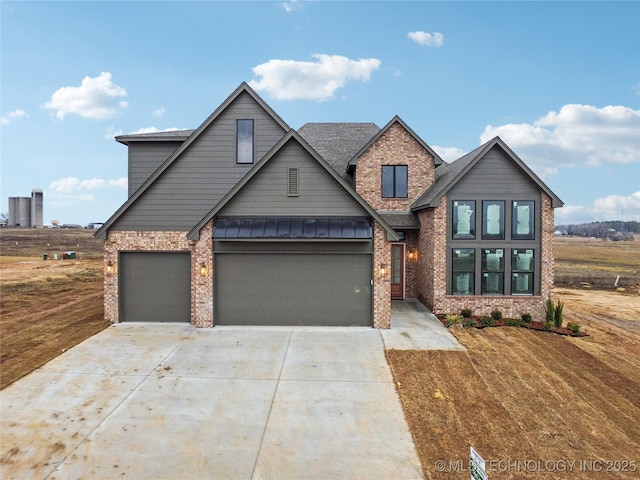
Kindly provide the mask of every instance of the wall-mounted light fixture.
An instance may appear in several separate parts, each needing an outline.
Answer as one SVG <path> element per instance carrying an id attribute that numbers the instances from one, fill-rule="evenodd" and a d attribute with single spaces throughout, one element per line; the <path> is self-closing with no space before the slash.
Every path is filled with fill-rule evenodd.
<path id="1" fill-rule="evenodd" d="M 110 275 L 113 273 L 113 263 L 110 259 L 107 263 L 106 270 L 107 274 Z"/>
<path id="2" fill-rule="evenodd" d="M 381 277 L 382 276 L 384 276 L 386 272 L 386 265 L 383 263 L 381 263 L 379 269 Z"/>
<path id="3" fill-rule="evenodd" d="M 417 249 L 413 248 L 410 248 L 408 254 L 409 261 L 410 260 L 416 260 L 417 258 Z"/>
<path id="4" fill-rule="evenodd" d="M 200 266 L 200 275 L 202 276 L 206 276 L 207 274 L 207 267 L 205 262 L 202 262 Z"/>

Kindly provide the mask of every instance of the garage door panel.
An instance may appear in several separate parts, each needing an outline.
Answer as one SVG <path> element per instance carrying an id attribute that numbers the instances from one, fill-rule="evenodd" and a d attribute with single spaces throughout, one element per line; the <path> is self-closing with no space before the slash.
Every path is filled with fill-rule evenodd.
<path id="1" fill-rule="evenodd" d="M 190 322 L 190 257 L 189 253 L 139 252 L 125 252 L 120 254 L 120 321 L 153 322 Z"/>
<path id="2" fill-rule="evenodd" d="M 268 253 L 234 254 L 216 254 L 216 320 L 218 324 L 289 325 L 371 325 L 371 255 L 321 254 L 280 254 Z"/>

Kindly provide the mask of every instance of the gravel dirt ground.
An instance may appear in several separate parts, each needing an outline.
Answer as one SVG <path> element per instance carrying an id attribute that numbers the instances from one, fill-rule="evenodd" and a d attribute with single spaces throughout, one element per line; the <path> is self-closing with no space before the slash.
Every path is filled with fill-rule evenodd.
<path id="1" fill-rule="evenodd" d="M 490 479 L 532 478 L 553 479 L 559 478 L 586 479 L 640 478 L 640 342 L 640 297 L 637 293 L 557 288 L 553 295 L 565 303 L 565 321 L 577 321 L 590 336 L 574 338 L 511 327 L 450 330 L 466 348 L 467 352 L 423 351 L 391 351 L 387 353 L 408 422 L 427 478 L 469 478 L 468 466 L 469 447 L 473 446 L 486 460 Z"/>

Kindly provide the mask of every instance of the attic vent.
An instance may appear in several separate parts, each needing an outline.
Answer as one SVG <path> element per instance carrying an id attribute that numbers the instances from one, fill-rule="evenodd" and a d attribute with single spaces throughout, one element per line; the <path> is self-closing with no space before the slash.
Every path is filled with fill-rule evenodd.
<path id="1" fill-rule="evenodd" d="M 287 184 L 287 196 L 299 196 L 299 173 L 297 167 L 288 167 Z"/>

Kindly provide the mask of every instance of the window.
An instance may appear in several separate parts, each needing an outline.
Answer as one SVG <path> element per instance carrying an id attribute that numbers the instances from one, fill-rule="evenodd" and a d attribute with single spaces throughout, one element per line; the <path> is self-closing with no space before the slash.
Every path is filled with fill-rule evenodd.
<path id="1" fill-rule="evenodd" d="M 511 268 L 512 272 L 511 285 L 511 291 L 512 295 L 533 295 L 534 287 L 533 283 L 534 257 L 534 253 L 533 249 L 513 249 L 511 259 Z"/>
<path id="2" fill-rule="evenodd" d="M 482 201 L 483 209 L 482 234 L 482 239 L 493 239 L 504 240 L 504 213 L 505 201 Z"/>
<path id="3" fill-rule="evenodd" d="M 254 121 L 251 119 L 238 119 L 236 122 L 237 139 L 236 144 L 236 159 L 238 164 L 248 164 L 253 163 L 254 145 Z"/>
<path id="4" fill-rule="evenodd" d="M 494 294 L 500 295 L 504 294 L 504 249 L 482 249 L 482 275 L 481 288 L 482 294 Z"/>
<path id="5" fill-rule="evenodd" d="M 534 215 L 535 205 L 533 201 L 512 201 L 512 218 L 511 239 L 516 240 L 525 239 L 530 240 L 534 239 L 535 234 L 534 219 Z"/>
<path id="6" fill-rule="evenodd" d="M 405 165 L 386 165 L 382 167 L 382 198 L 408 198 L 408 167 Z"/>
<path id="7" fill-rule="evenodd" d="M 452 286 L 451 293 L 454 295 L 473 295 L 475 290 L 474 288 L 475 280 L 475 249 L 452 249 Z"/>
<path id="8" fill-rule="evenodd" d="M 475 201 L 453 201 L 453 216 L 452 214 L 453 223 L 452 234 L 454 239 L 475 239 Z"/>

